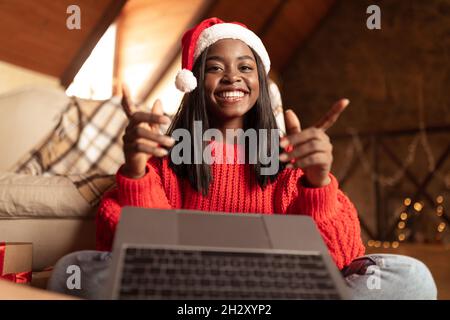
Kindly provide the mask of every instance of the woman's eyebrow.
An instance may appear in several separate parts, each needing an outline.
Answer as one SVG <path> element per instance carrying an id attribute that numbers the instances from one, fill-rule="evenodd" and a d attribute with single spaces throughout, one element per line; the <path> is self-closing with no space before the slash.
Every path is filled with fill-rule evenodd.
<path id="1" fill-rule="evenodd" d="M 225 59 L 223 57 L 219 56 L 211 56 L 207 57 L 206 61 L 212 60 L 225 61 Z M 245 56 L 241 56 L 236 59 L 241 60 L 245 60 L 249 59 L 254 61 L 254 58 L 248 55 L 243 55 Z"/>
<path id="2" fill-rule="evenodd" d="M 239 60 L 244 60 L 249 59 L 254 61 L 254 58 L 248 55 L 246 55 L 238 57 Z"/>
<path id="3" fill-rule="evenodd" d="M 210 56 L 206 58 L 206 61 L 213 60 L 225 61 L 224 60 L 222 57 L 218 56 Z"/>

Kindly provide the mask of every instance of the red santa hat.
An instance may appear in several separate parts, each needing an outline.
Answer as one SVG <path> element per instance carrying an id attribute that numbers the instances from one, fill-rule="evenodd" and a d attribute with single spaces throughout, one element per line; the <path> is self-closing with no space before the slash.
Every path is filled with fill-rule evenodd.
<path id="1" fill-rule="evenodd" d="M 270 61 L 269 56 L 260 38 L 253 32 L 247 28 L 244 24 L 237 22 L 226 23 L 220 19 L 215 17 L 204 20 L 184 34 L 182 38 L 182 70 L 179 71 L 176 77 L 175 84 L 178 89 L 183 92 L 192 92 L 197 86 L 197 80 L 192 72 L 195 61 L 202 53 L 207 48 L 216 42 L 223 39 L 234 39 L 243 41 L 258 54 L 262 61 L 267 75 L 270 69 Z"/>

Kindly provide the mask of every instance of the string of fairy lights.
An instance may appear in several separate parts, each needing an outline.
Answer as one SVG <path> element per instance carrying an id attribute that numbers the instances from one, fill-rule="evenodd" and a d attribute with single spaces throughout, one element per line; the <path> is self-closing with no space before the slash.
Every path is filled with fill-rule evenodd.
<path id="1" fill-rule="evenodd" d="M 377 180 L 381 186 L 395 186 L 404 176 L 408 167 L 414 162 L 418 149 L 420 143 L 423 147 L 426 154 L 427 152 L 428 168 L 429 171 L 433 171 L 435 167 L 435 161 L 429 145 L 425 130 L 418 133 L 407 147 L 408 153 L 400 169 L 390 176 L 378 174 L 373 170 L 371 162 L 368 160 L 363 148 L 363 144 L 358 134 L 355 130 L 350 130 L 353 139 L 346 149 L 345 153 L 346 161 L 346 166 L 342 168 L 342 172 L 340 176 L 344 176 L 350 168 L 353 159 L 356 155 L 361 162 L 364 171 L 374 180 Z M 412 202 L 412 198 L 405 198 L 402 205 L 403 209 L 399 215 L 399 221 L 396 227 L 396 232 L 397 240 L 392 241 L 368 240 L 367 247 L 384 248 L 398 248 L 403 241 L 407 238 L 407 232 L 408 220 L 411 216 L 406 209 L 411 206 L 416 215 L 421 213 L 424 207 L 424 202 L 420 201 Z M 446 223 L 441 218 L 444 214 L 444 199 L 443 195 L 438 195 L 435 200 L 435 215 L 440 219 L 436 228 L 437 233 L 436 240 L 441 240 L 445 231 L 448 230 Z M 440 175 L 440 178 L 444 183 L 447 189 L 450 189 L 450 173 L 446 176 Z M 436 171 L 435 176 L 439 177 Z"/>
<path id="2" fill-rule="evenodd" d="M 375 240 L 369 240 L 367 243 L 368 247 L 374 247 L 378 248 L 382 247 L 387 248 L 398 248 L 401 242 L 402 242 L 408 237 L 405 231 L 407 227 L 408 220 L 411 216 L 406 209 L 400 213 L 399 218 L 400 220 L 397 225 L 397 240 L 391 242 L 385 241 L 383 242 Z M 421 202 L 415 202 L 413 205 L 411 198 L 404 198 L 403 204 L 405 209 L 411 206 L 413 207 L 415 214 L 420 214 L 424 208 L 424 204 Z M 435 215 L 439 218 L 443 217 L 444 211 L 444 198 L 442 195 L 438 195 L 435 200 L 436 207 L 435 208 Z M 436 227 L 437 234 L 436 235 L 436 239 L 437 241 L 441 240 L 445 231 L 448 230 L 447 226 L 445 222 L 439 219 L 439 221 Z"/>
<path id="3" fill-rule="evenodd" d="M 383 175 L 375 171 L 372 164 L 365 153 L 362 141 L 357 132 L 354 128 L 348 128 L 347 131 L 351 136 L 351 141 L 348 145 L 345 152 L 345 165 L 341 169 L 341 176 L 346 176 L 350 169 L 353 162 L 354 157 L 357 156 L 361 163 L 363 169 L 369 175 L 373 181 L 377 181 L 382 187 L 391 187 L 396 185 L 405 175 L 407 170 L 416 158 L 418 147 L 422 146 L 424 153 L 420 154 L 426 156 L 429 172 L 433 172 L 433 176 L 437 178 L 443 182 L 446 189 L 450 189 L 450 172 L 443 174 L 434 169 L 436 162 L 427 136 L 425 122 L 422 84 L 423 80 L 421 76 L 418 82 L 419 88 L 418 107 L 419 105 L 418 116 L 419 131 L 413 138 L 407 148 L 407 154 L 399 169 L 393 174 L 389 176 Z M 412 203 L 412 199 L 407 197 L 403 200 L 402 209 L 398 217 L 399 221 L 396 227 L 396 235 L 397 239 L 393 241 L 368 240 L 367 247 L 384 248 L 398 248 L 401 242 L 406 241 L 408 234 L 408 219 L 414 214 L 419 215 L 424 208 L 424 202 L 418 201 Z M 438 195 L 435 200 L 435 214 L 438 219 L 436 239 L 438 241 L 442 240 L 444 232 L 448 231 L 447 224 L 441 219 L 445 212 L 443 195 Z"/>
<path id="4" fill-rule="evenodd" d="M 341 176 L 345 176 L 351 168 L 352 161 L 356 152 L 358 158 L 361 162 L 363 168 L 370 177 L 384 187 L 388 186 L 391 187 L 396 185 L 405 175 L 406 171 L 415 160 L 419 145 L 422 146 L 427 157 L 428 167 L 428 172 L 433 172 L 435 168 L 435 160 L 430 147 L 425 129 L 414 136 L 407 148 L 408 152 L 403 163 L 395 173 L 389 176 L 378 173 L 376 173 L 370 161 L 365 154 L 362 141 L 357 132 L 354 128 L 347 129 L 352 138 L 352 142 L 347 146 L 345 153 L 346 164 L 341 169 Z M 434 172 L 434 176 L 443 182 L 447 189 L 450 189 L 450 172 L 445 175 L 439 172 Z"/>
<path id="5" fill-rule="evenodd" d="M 371 178 L 377 180 L 381 186 L 394 186 L 403 178 L 408 167 L 413 163 L 416 156 L 419 144 L 422 144 L 424 150 L 427 155 L 428 169 L 431 173 L 435 167 L 435 161 L 428 140 L 425 129 L 420 131 L 412 140 L 407 149 L 408 153 L 400 169 L 391 176 L 386 176 L 375 173 L 370 162 L 364 153 L 361 140 L 355 131 L 352 131 L 352 139 L 354 148 L 346 150 L 355 150 L 347 153 L 347 159 L 352 159 L 351 154 L 356 151 L 365 171 L 370 174 Z M 385 241 L 383 242 L 376 240 L 369 240 L 367 244 L 370 247 L 398 248 L 400 242 L 404 241 L 407 237 L 404 231 L 405 230 L 410 216 L 406 211 L 402 211 L 399 216 L 400 221 L 397 225 L 397 233 L 398 241 L 389 242 Z M 436 205 L 435 212 L 437 217 L 440 218 L 444 215 L 444 197 L 440 194 L 436 199 Z M 411 198 L 405 198 L 402 205 L 406 208 L 412 205 L 415 212 L 420 213 L 423 209 L 425 203 L 417 202 L 411 204 Z M 441 240 L 443 232 L 448 228 L 444 221 L 440 221 L 436 229 L 438 233 L 435 240 Z M 449 173 L 446 177 L 436 171 L 434 175 L 443 181 L 447 189 L 450 189 L 450 182 Z"/>

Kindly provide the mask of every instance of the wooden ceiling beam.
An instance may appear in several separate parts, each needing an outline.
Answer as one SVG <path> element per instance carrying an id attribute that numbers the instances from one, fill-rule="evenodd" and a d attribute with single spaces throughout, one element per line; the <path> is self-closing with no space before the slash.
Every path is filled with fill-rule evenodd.
<path id="1" fill-rule="evenodd" d="M 335 0 L 301 0 L 303 1 L 289 0 L 278 14 L 278 19 L 272 24 L 270 29 L 263 35 L 263 41 L 268 48 L 269 53 L 273 62 L 273 68 L 281 74 L 288 65 L 291 59 L 296 56 L 304 43 L 313 33 L 335 3 Z"/>
<path id="2" fill-rule="evenodd" d="M 99 20 L 96 25 L 91 31 L 85 42 L 82 45 L 75 56 L 71 61 L 60 77 L 60 82 L 63 87 L 67 88 L 73 80 L 73 79 L 91 53 L 102 36 L 108 28 L 114 21 L 119 14 L 127 0 L 113 0 L 109 5 L 102 16 Z"/>
<path id="3" fill-rule="evenodd" d="M 137 98 L 137 103 L 141 103 L 146 100 L 157 85 L 159 81 L 170 68 L 176 60 L 180 53 L 180 43 L 182 35 L 180 35 L 173 43 L 168 51 L 168 53 L 162 61 L 158 61 L 158 66 L 157 68 L 143 85 Z M 209 12 L 210 12 L 217 2 L 213 0 L 205 0 L 198 11 L 184 28 L 186 30 L 192 27 L 196 24 Z"/>
<path id="4" fill-rule="evenodd" d="M 289 1 L 287 0 L 280 0 L 266 20 L 264 24 L 262 26 L 257 32 L 258 35 L 263 39 L 269 33 L 272 28 L 274 23 L 276 23 L 277 20 L 280 14 Z"/>

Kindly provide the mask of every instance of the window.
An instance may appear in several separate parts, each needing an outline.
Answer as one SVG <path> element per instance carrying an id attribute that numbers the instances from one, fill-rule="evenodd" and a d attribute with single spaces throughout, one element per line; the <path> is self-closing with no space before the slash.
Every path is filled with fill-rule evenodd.
<path id="1" fill-rule="evenodd" d="M 114 57 L 115 51 L 116 27 L 115 25 L 111 25 L 94 48 L 91 54 L 85 62 L 66 91 L 67 96 L 76 96 L 82 98 L 100 100 L 108 99 L 112 96 L 113 80 Z"/>

